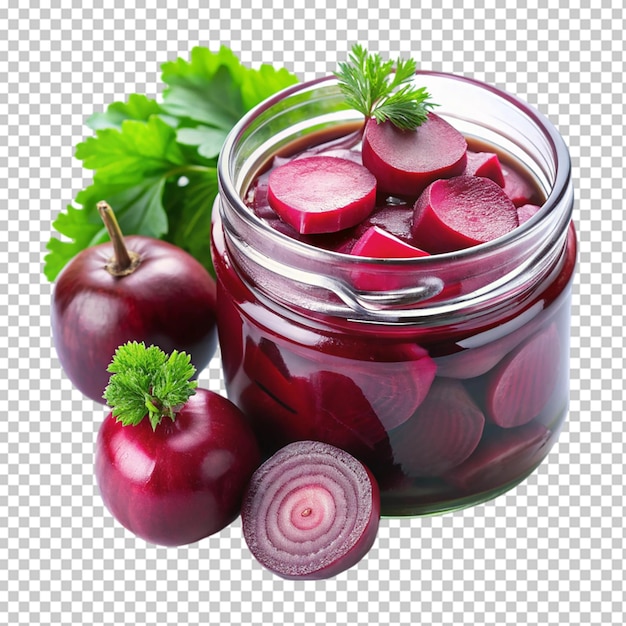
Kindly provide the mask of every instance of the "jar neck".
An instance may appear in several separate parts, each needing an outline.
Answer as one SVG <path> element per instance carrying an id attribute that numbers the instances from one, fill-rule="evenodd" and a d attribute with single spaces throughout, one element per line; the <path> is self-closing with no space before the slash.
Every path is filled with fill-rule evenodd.
<path id="1" fill-rule="evenodd" d="M 245 117 L 230 135 L 221 154 L 219 166 L 220 195 L 215 209 L 224 232 L 224 244 L 234 267 L 250 290 L 271 302 L 312 317 L 345 319 L 386 324 L 433 324 L 439 319 L 473 315 L 505 305 L 511 298 L 521 298 L 553 271 L 564 251 L 573 205 L 573 195 L 569 154 L 557 130 L 536 111 L 509 95 L 478 82 L 450 75 L 422 72 L 419 81 L 434 81 L 429 91 L 438 93 L 443 103 L 437 112 L 468 134 L 492 143 L 522 164 L 545 192 L 546 200 L 540 211 L 528 221 L 499 239 L 464 250 L 414 259 L 377 259 L 360 257 L 317 248 L 284 235 L 257 218 L 242 200 L 250 183 L 269 158 L 323 129 L 328 133 L 355 122 L 355 112 L 346 110 L 339 89 L 332 79 L 318 80 L 286 90 Z M 376 282 L 395 286 L 383 291 L 357 289 L 355 276 L 376 276 Z M 476 110 L 468 114 L 463 95 L 475 102 Z"/>
<path id="2" fill-rule="evenodd" d="M 356 289 L 350 279 L 359 269 L 359 262 L 348 255 L 332 253 L 322 270 L 307 257 L 296 257 L 302 263 L 286 263 L 277 252 L 269 255 L 268 250 L 279 250 L 281 245 L 292 246 L 292 239 L 269 246 L 259 245 L 242 224 L 237 230 L 232 223 L 224 224 L 221 210 L 216 212 L 216 229 L 221 230 L 224 249 L 233 268 L 248 290 L 270 308 L 277 306 L 313 320 L 345 320 L 392 325 L 451 324 L 456 317 L 464 319 L 479 317 L 487 312 L 491 315 L 511 306 L 512 301 L 521 302 L 559 270 L 564 261 L 569 222 L 542 229 L 551 236 L 525 247 L 526 255 L 512 257 L 507 247 L 483 261 L 483 268 L 474 273 L 469 268 L 458 285 L 459 260 L 439 261 L 441 265 L 455 264 L 454 280 L 446 284 L 446 272 L 434 273 L 427 267 L 416 267 L 415 259 L 408 263 L 389 261 L 368 269 L 378 274 L 385 273 L 397 281 L 400 276 L 407 276 L 407 285 L 413 281 L 415 285 L 389 291 L 368 291 Z M 463 261 L 468 268 L 480 266 L 480 262 L 474 259 Z M 535 238 L 531 230 L 529 237 L 532 242 Z"/>

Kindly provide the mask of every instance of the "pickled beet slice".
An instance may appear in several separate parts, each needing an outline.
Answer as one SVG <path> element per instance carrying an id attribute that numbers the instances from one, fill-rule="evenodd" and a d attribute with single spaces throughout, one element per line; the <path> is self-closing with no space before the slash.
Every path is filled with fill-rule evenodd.
<path id="1" fill-rule="evenodd" d="M 460 351 L 442 356 L 437 358 L 437 371 L 440 376 L 467 380 L 484 375 L 493 368 L 511 351 L 545 324 L 547 314 L 543 307 L 543 302 L 537 302 L 522 313 L 517 315 L 511 319 L 501 321 L 496 325 L 465 338 L 457 341 L 456 346 Z"/>
<path id="2" fill-rule="evenodd" d="M 268 203 L 281 219 L 302 234 L 335 232 L 355 225 L 367 217 L 375 207 L 376 199 L 376 179 L 365 167 L 351 160 L 329 156 L 313 156 L 305 158 L 294 159 L 270 171 L 268 182 Z"/>
<path id="3" fill-rule="evenodd" d="M 488 431 L 476 450 L 464 463 L 458 466 L 444 476 L 445 480 L 465 492 L 477 493 L 503 486 L 516 479 L 521 478 L 535 467 L 543 458 L 547 452 L 547 447 L 552 432 L 544 426 L 535 422 L 531 422 L 523 426 L 513 429 L 500 429 L 494 426 Z"/>
<path id="4" fill-rule="evenodd" d="M 462 134 L 442 118 L 430 112 L 426 121 L 413 131 L 402 131 L 389 122 L 378 123 L 374 118 L 368 120 L 364 133 L 362 147 L 362 163 L 376 176 L 379 190 L 394 195 L 417 197 L 433 180 L 459 175 L 465 171 L 467 143 Z"/>
<path id="5" fill-rule="evenodd" d="M 467 161 L 464 175 L 479 176 L 485 177 L 490 179 L 497 183 L 500 187 L 504 187 L 505 183 L 504 176 L 499 158 L 496 153 L 484 152 L 477 152 L 467 151 Z"/>
<path id="6" fill-rule="evenodd" d="M 404 258 L 416 258 L 430 255 L 429 253 L 414 247 L 377 226 L 371 226 L 363 234 L 353 245 L 350 253 L 355 256 L 370 257 L 381 259 Z M 399 274 L 393 274 L 385 269 L 364 263 L 362 267 L 352 273 L 353 284 L 357 289 L 369 291 L 385 291 L 397 289 L 406 286 L 406 270 L 402 270 Z"/>
<path id="7" fill-rule="evenodd" d="M 387 443 L 387 432 L 362 388 L 350 376 L 332 371 L 319 371 L 308 378 L 315 401 L 309 405 L 311 428 L 309 438 L 321 439 L 345 449 L 364 460 L 369 460 L 378 444 Z"/>
<path id="8" fill-rule="evenodd" d="M 342 360 L 334 362 L 333 367 L 345 373 L 363 394 L 378 419 L 386 431 L 397 427 L 411 417 L 426 396 L 435 377 L 437 367 L 427 350 L 415 343 L 381 344 L 374 338 L 371 343 L 362 340 L 350 341 L 347 337 L 337 341 L 324 343 L 320 356 L 328 361 L 330 354 L 338 355 Z"/>
<path id="9" fill-rule="evenodd" d="M 361 236 L 369 227 L 377 226 L 397 237 L 406 243 L 410 243 L 412 239 L 411 227 L 413 214 L 413 202 L 405 204 L 391 204 L 377 207 L 373 213 L 363 222 L 360 231 Z"/>
<path id="10" fill-rule="evenodd" d="M 267 340 L 257 345 L 248 341 L 244 366 L 247 376 L 253 381 L 242 385 L 235 380 L 230 390 L 236 403 L 251 419 L 259 440 L 265 450 L 275 451 L 280 446 L 297 440 L 312 439 L 323 441 L 341 447 L 364 461 L 373 463 L 379 458 L 387 458 L 390 454 L 386 430 L 360 387 L 347 375 L 329 371 L 316 371 L 308 375 L 291 375 L 278 347 Z"/>
<path id="11" fill-rule="evenodd" d="M 284 447 L 258 468 L 252 477 L 243 501 L 241 513 L 243 536 L 252 554 L 264 567 L 285 579 L 326 579 L 337 575 L 358 563 L 372 547 L 377 535 L 380 518 L 380 492 L 376 481 L 367 467 L 342 449 L 317 441 L 300 441 Z"/>
<path id="12" fill-rule="evenodd" d="M 527 221 L 532 217 L 542 208 L 538 205 L 532 204 L 525 204 L 518 207 L 517 210 L 518 216 L 518 220 L 520 225 Z"/>
<path id="13" fill-rule="evenodd" d="M 370 226 L 365 232 L 357 241 L 352 248 L 351 254 L 359 256 L 372 257 L 380 259 L 395 258 L 414 258 L 418 257 L 429 256 L 428 252 L 412 246 L 377 226 Z"/>
<path id="14" fill-rule="evenodd" d="M 510 353 L 490 372 L 486 388 L 485 403 L 486 415 L 490 421 L 505 429 L 523 425 L 537 417 L 551 396 L 558 380 L 561 357 L 560 340 L 556 324 L 552 323 L 546 328 L 536 333 Z"/>
<path id="15" fill-rule="evenodd" d="M 355 228 L 347 229 L 334 233 L 306 234 L 299 233 L 295 228 L 283 221 L 271 207 L 268 198 L 268 188 L 269 172 L 266 172 L 257 178 L 247 195 L 246 202 L 256 216 L 276 231 L 291 238 L 316 247 L 341 252 L 348 252 L 351 247 L 358 237 L 353 232 Z M 285 159 L 281 159 L 282 164 L 289 161 Z M 276 164 L 278 156 L 272 162 Z"/>
<path id="16" fill-rule="evenodd" d="M 502 170 L 504 178 L 504 190 L 506 194 L 517 208 L 525 204 L 532 204 L 541 205 L 541 200 L 537 190 L 528 179 L 512 168 L 502 164 Z"/>
<path id="17" fill-rule="evenodd" d="M 516 208 L 500 187 L 489 178 L 470 176 L 460 176 L 449 179 L 442 179 L 434 182 L 422 193 L 415 204 L 412 229 L 414 245 L 432 253 L 444 253 L 463 249 L 492 240 L 509 232 L 518 226 L 518 220 Z"/>
<path id="18" fill-rule="evenodd" d="M 465 461 L 477 447 L 481 438 L 485 423 L 485 418 L 481 410 L 473 400 L 460 381 L 436 377 L 428 394 L 413 416 L 401 426 L 393 431 L 389 435 L 395 461 L 400 464 L 405 472 L 411 476 L 440 476 Z"/>

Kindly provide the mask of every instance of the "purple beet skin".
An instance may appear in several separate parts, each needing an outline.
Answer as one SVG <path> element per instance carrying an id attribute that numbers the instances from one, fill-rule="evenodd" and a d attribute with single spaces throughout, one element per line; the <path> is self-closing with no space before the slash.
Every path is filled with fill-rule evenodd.
<path id="1" fill-rule="evenodd" d="M 335 576 L 358 563 L 372 547 L 377 534 L 380 517 L 380 497 L 378 485 L 368 468 L 343 450 L 318 441 L 299 441 L 284 447 L 263 464 L 253 475 L 244 498 L 241 514 L 244 538 L 253 555 L 265 567 L 285 579 L 325 579 Z"/>

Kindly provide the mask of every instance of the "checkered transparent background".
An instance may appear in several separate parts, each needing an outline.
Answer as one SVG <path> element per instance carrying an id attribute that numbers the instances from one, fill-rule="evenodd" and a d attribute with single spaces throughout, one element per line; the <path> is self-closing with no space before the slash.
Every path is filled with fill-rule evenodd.
<path id="1" fill-rule="evenodd" d="M 502 2 L 390 2 L 380 9 L 374 2 L 298 2 L 269 1 L 177 3 L 158 0 L 149 3 L 53 1 L 44 5 L 5 0 L 0 11 L 0 260 L 4 278 L 0 284 L 0 623 L 9 625 L 150 624 L 392 624 L 509 625 L 624 624 L 625 547 L 623 382 L 624 360 L 624 51 L 625 13 L 609 0 L 577 2 Z M 577 189 L 576 219 L 580 240 L 580 261 L 573 302 L 571 412 L 567 428 L 545 464 L 521 486 L 494 501 L 467 511 L 434 518 L 383 521 L 374 550 L 356 567 L 332 580 L 314 583 L 286 582 L 261 569 L 246 550 L 238 523 L 195 545 L 170 549 L 151 546 L 127 533 L 104 510 L 92 478 L 93 444 L 104 410 L 75 392 L 57 364 L 48 320 L 52 287 L 42 276 L 42 259 L 54 217 L 90 179 L 73 156 L 73 147 L 90 132 L 83 124 L 85 116 L 135 92 L 157 97 L 160 89 L 160 63 L 187 54 L 193 45 L 228 45 L 248 64 L 270 63 L 287 67 L 304 79 L 330 73 L 355 40 L 386 53 L 415 54 L 423 67 L 471 75 L 514 92 L 544 112 L 560 129 L 570 146 Z M 203 385 L 222 391 L 219 359 L 201 375 Z"/>

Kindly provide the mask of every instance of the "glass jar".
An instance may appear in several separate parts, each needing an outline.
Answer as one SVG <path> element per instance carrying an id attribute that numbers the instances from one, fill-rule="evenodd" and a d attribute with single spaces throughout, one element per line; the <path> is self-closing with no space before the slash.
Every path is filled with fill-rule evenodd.
<path id="1" fill-rule="evenodd" d="M 218 327 L 227 395 L 249 416 L 268 455 L 287 442 L 300 439 L 319 439 L 348 450 L 369 466 L 380 483 L 384 516 L 431 515 L 474 505 L 500 495 L 526 478 L 545 458 L 561 431 L 568 407 L 570 295 L 578 245 L 572 223 L 573 194 L 569 153 L 560 134 L 546 118 L 518 98 L 471 78 L 419 70 L 416 85 L 426 87 L 438 105 L 436 113 L 460 130 L 468 140 L 489 146 L 505 162 L 514 163 L 542 192 L 545 202 L 532 218 L 497 240 L 457 252 L 410 259 L 379 259 L 359 257 L 313 246 L 286 236 L 256 217 L 244 202 L 249 186 L 275 155 L 287 155 L 357 129 L 364 119 L 345 105 L 334 76 L 293 86 L 262 103 L 240 121 L 226 140 L 219 162 L 220 191 L 213 213 L 212 246 L 218 285 Z M 376 277 L 376 290 L 363 289 L 363 276 Z"/>

